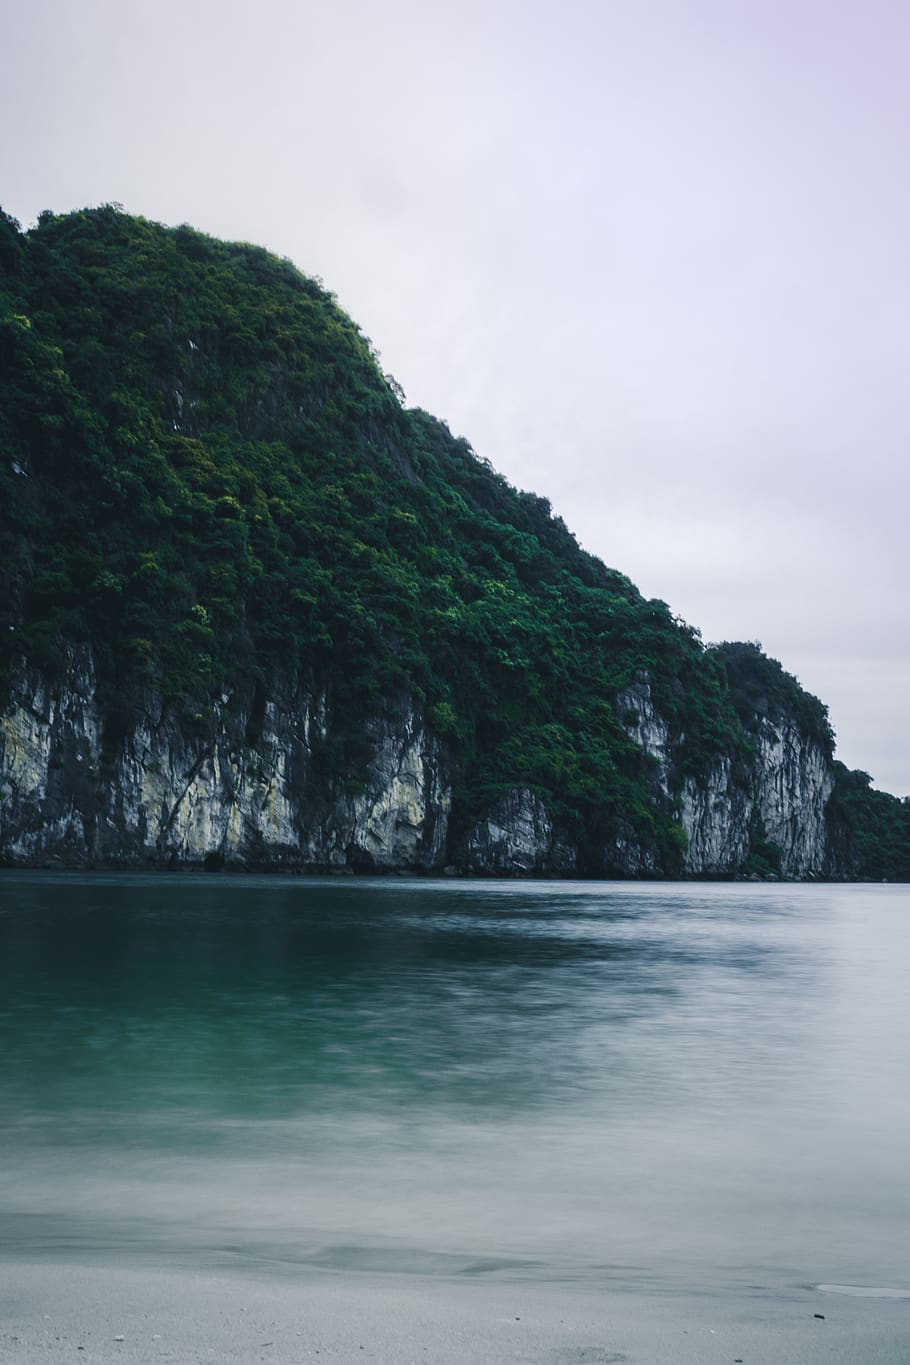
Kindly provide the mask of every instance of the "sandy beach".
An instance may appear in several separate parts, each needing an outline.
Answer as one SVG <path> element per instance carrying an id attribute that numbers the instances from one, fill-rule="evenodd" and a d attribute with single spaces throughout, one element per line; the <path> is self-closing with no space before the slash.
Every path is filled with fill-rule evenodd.
<path id="1" fill-rule="evenodd" d="M 640 1365 L 791 1365 L 905 1365 L 910 1353 L 910 1300 L 859 1296 L 796 1286 L 786 1295 L 756 1287 L 739 1295 L 635 1291 L 605 1283 L 600 1287 L 518 1281 L 325 1272 L 299 1267 L 200 1271 L 186 1267 L 105 1265 L 54 1259 L 3 1263 L 0 1360 L 21 1363 L 74 1361 L 142 1365 L 154 1362 L 272 1362 L 276 1365 L 297 1365 L 301 1362 L 380 1362 L 384 1365 L 463 1365 L 467 1362 L 527 1362 L 542 1365 L 633 1363 Z"/>

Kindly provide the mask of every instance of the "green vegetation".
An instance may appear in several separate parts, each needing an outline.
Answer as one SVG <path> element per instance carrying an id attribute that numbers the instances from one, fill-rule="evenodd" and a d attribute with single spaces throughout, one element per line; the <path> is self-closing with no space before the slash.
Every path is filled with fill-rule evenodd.
<path id="1" fill-rule="evenodd" d="M 410 695 L 420 700 L 458 771 L 455 828 L 464 828 L 503 791 L 518 784 L 537 791 L 593 868 L 618 828 L 656 850 L 665 872 L 679 868 L 682 849 L 674 809 L 655 781 L 655 765 L 626 735 L 616 696 L 646 674 L 656 708 L 669 722 L 678 772 L 696 774 L 730 752 L 748 770 L 756 716 L 788 710 L 831 751 L 826 709 L 754 646 L 703 647 L 697 632 L 583 550 L 544 499 L 516 490 L 439 420 L 402 406 L 397 384 L 382 372 L 372 346 L 319 283 L 258 247 L 218 242 L 186 227 L 171 230 L 108 206 L 58 217 L 45 213 L 28 233 L 0 214 L 0 669 L 24 655 L 47 672 L 62 668 L 68 641 L 93 642 L 109 746 L 116 746 L 153 684 L 191 733 L 205 733 L 219 698 L 242 703 L 294 685 L 326 692 L 331 726 L 320 760 L 328 773 L 356 784 L 364 756 L 363 718 Z"/>
<path id="2" fill-rule="evenodd" d="M 825 706 L 814 696 L 804 691 L 793 676 L 785 672 L 779 662 L 763 654 L 760 645 L 750 642 L 727 642 L 717 647 L 717 652 L 725 666 L 731 698 L 741 723 L 749 736 L 755 736 L 766 721 L 776 724 L 786 717 L 797 724 L 804 734 L 815 740 L 830 760 L 834 755 L 834 735 Z"/>
<path id="3" fill-rule="evenodd" d="M 900 798 L 872 789 L 870 776 L 862 771 L 850 770 L 837 760 L 834 764 L 835 784 L 828 812 L 834 839 L 841 846 L 843 864 L 851 869 L 857 878 L 906 882 L 910 881 L 910 797 Z"/>

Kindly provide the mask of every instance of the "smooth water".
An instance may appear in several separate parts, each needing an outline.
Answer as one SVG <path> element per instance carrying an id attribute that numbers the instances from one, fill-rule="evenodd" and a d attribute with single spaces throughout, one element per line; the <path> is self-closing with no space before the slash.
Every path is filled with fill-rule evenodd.
<path id="1" fill-rule="evenodd" d="M 829 1283 L 897 1292 L 910 1288 L 910 887 L 456 882 L 0 873 L 0 1252 L 24 1257 L 47 1253 L 245 1263 L 596 1279 L 648 1285 Z"/>

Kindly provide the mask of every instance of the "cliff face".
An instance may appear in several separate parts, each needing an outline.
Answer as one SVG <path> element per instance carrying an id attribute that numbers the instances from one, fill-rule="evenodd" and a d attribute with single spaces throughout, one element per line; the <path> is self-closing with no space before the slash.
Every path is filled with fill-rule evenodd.
<path id="1" fill-rule="evenodd" d="M 367 729 L 372 753 L 363 781 L 325 785 L 314 772 L 313 753 L 325 735 L 325 700 L 302 693 L 265 703 L 254 742 L 249 741 L 252 707 L 223 707 L 207 740 L 190 740 L 150 694 L 144 717 L 112 754 L 104 753 L 94 669 L 89 651 L 73 651 L 65 677 L 53 687 L 32 670 L 22 673 L 0 726 L 0 859 L 15 863 L 209 864 L 372 868 L 433 868 L 443 862 L 451 795 L 440 754 L 415 710 L 403 706 L 396 715 L 373 721 Z"/>
<path id="2" fill-rule="evenodd" d="M 63 678 L 53 686 L 35 670 L 22 669 L 0 723 L 0 861 L 16 864 L 210 866 L 379 870 L 459 870 L 481 875 L 574 875 L 579 852 L 557 827 L 541 798 L 525 787 L 507 790 L 466 835 L 449 838 L 454 776 L 418 707 L 405 703 L 365 722 L 368 758 L 355 782 L 324 781 L 315 758 L 327 729 L 326 699 L 300 691 L 253 706 L 224 702 L 206 739 L 189 738 L 151 692 L 141 719 L 111 753 L 105 749 L 93 660 L 88 649 L 73 649 Z M 821 750 L 791 722 L 762 729 L 751 766 L 737 768 L 729 757 L 717 762 L 700 780 L 675 773 L 670 730 L 653 705 L 648 684 L 641 681 L 617 700 L 630 736 L 654 761 L 655 782 L 675 807 L 684 839 L 683 870 L 690 875 L 726 875 L 744 868 L 757 836 L 778 849 L 782 875 L 796 877 L 833 872 L 824 813 L 832 790 L 831 764 Z M 602 871 L 634 876 L 660 873 L 654 850 L 620 834 L 604 854 Z"/>
<path id="3" fill-rule="evenodd" d="M 539 873 L 555 875 L 570 875 L 577 869 L 577 851 L 559 835 L 544 803 L 527 788 L 516 788 L 504 794 L 494 805 L 487 816 L 475 825 L 459 854 L 459 864 L 469 872 L 503 875 L 529 875 Z"/>
<path id="4" fill-rule="evenodd" d="M 683 783 L 681 822 L 687 836 L 686 867 L 693 875 L 722 873 L 745 864 L 757 834 L 780 852 L 780 871 L 786 878 L 833 872 L 825 812 L 833 788 L 832 765 L 816 743 L 802 735 L 793 724 L 785 724 L 777 728 L 770 727 L 759 739 L 754 765 L 746 778 L 735 778 L 730 760 L 721 760 L 700 783 L 690 778 Z"/>
<path id="5" fill-rule="evenodd" d="M 747 761 L 736 762 L 728 755 L 715 762 L 699 778 L 678 776 L 674 770 L 670 730 L 653 705 L 649 683 L 641 680 L 619 697 L 628 735 L 655 761 L 655 777 L 665 797 L 678 802 L 678 818 L 685 835 L 684 867 L 690 875 L 721 875 L 745 867 L 756 843 L 772 847 L 779 858 L 779 872 L 788 878 L 835 872 L 825 813 L 833 788 L 832 763 L 818 741 L 807 735 L 793 718 L 785 716 L 776 721 L 757 716 L 754 752 Z M 648 871 L 636 850 L 628 872 Z"/>

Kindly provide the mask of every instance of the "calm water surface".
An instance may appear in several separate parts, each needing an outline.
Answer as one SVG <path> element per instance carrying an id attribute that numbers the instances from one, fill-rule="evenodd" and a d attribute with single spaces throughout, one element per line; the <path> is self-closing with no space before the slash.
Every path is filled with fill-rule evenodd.
<path id="1" fill-rule="evenodd" d="M 910 888 L 885 887 L 436 882 L 0 873 L 0 1253 L 25 1257 L 46 1253 L 273 1264 L 623 1280 L 649 1284 L 779 1285 L 826 1282 L 910 1289 Z"/>

